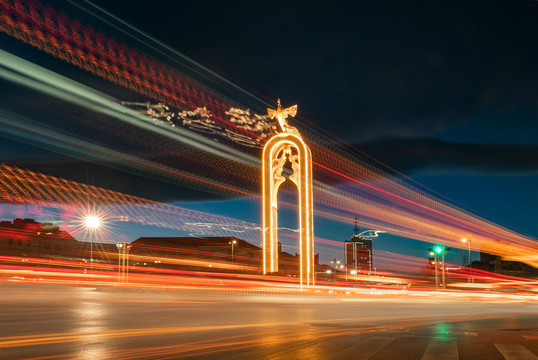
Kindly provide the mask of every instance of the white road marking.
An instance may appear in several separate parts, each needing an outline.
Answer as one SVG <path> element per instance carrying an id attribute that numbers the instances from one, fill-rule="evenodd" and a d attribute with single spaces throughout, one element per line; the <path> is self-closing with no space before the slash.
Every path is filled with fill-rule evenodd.
<path id="1" fill-rule="evenodd" d="M 496 347 L 506 360 L 538 360 L 538 356 L 535 355 L 522 345 L 508 344 L 495 344 Z"/>
<path id="2" fill-rule="evenodd" d="M 429 344 L 421 360 L 459 360 L 458 346 L 456 341 L 452 341 L 448 342 L 446 341 L 442 341 L 432 340 Z"/>
<path id="3" fill-rule="evenodd" d="M 343 359 L 366 360 L 374 355 L 395 340 L 395 337 L 383 337 L 376 336 L 360 341 L 356 344 L 344 350 L 333 355 L 330 359 Z"/>

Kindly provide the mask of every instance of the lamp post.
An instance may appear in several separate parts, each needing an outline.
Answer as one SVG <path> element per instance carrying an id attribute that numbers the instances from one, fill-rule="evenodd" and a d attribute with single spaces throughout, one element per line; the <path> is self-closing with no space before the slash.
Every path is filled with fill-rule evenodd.
<path id="1" fill-rule="evenodd" d="M 96 216 L 90 215 L 91 216 L 86 216 L 84 220 L 84 224 L 86 228 L 89 232 L 90 238 L 90 269 L 93 270 L 93 238 L 94 232 L 98 230 L 101 226 L 101 222 L 100 218 Z"/>
<path id="2" fill-rule="evenodd" d="M 236 262 L 235 261 L 234 254 L 234 245 L 238 242 L 235 240 L 231 241 L 228 243 L 231 244 L 231 249 L 232 259 L 232 263 Z"/>
<path id="3" fill-rule="evenodd" d="M 133 245 L 129 243 L 125 243 L 125 250 L 126 254 L 125 263 L 125 281 L 128 282 L 129 282 L 129 250 L 130 250 L 132 246 Z"/>
<path id="4" fill-rule="evenodd" d="M 461 241 L 468 244 L 468 253 L 469 259 L 468 257 L 469 262 L 469 266 L 468 271 L 469 272 L 468 281 L 470 284 L 472 281 L 472 271 L 471 250 L 471 240 L 466 238 L 462 238 Z"/>

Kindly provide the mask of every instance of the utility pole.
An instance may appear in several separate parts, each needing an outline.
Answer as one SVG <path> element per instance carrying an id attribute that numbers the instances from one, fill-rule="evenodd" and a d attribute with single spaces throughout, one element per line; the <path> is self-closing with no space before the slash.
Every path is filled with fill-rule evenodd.
<path id="1" fill-rule="evenodd" d="M 445 271 L 446 273 L 445 260 L 445 253 L 443 253 L 442 256 L 442 286 L 445 287 L 446 287 L 446 276 Z"/>

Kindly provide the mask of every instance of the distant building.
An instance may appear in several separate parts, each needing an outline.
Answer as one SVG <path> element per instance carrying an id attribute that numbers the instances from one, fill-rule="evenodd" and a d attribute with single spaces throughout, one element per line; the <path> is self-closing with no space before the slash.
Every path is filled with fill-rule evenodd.
<path id="1" fill-rule="evenodd" d="M 345 264 L 348 270 L 355 270 L 359 273 L 373 274 L 373 253 L 372 240 L 360 236 L 357 222 L 355 222 L 354 234 L 350 239 L 345 241 L 344 246 L 345 260 Z"/>
<path id="2" fill-rule="evenodd" d="M 484 270 L 504 275 L 520 277 L 535 278 L 538 276 L 538 269 L 524 263 L 513 261 L 507 261 L 502 259 L 502 257 L 492 253 L 494 250 L 494 246 L 499 244 L 510 245 L 510 243 L 496 239 L 493 243 L 487 244 L 480 249 L 480 261 L 473 261 L 472 268 Z"/>
<path id="3" fill-rule="evenodd" d="M 132 246 L 130 253 L 131 260 L 141 263 L 144 262 L 153 262 L 157 259 L 163 259 L 163 263 L 179 268 L 188 267 L 200 270 L 208 270 L 209 266 L 221 269 L 229 268 L 223 263 L 232 263 L 238 266 L 228 267 L 236 272 L 241 265 L 243 271 L 252 272 L 258 272 L 259 270 L 261 253 L 260 248 L 241 239 L 233 237 L 142 237 L 132 242 Z"/>
<path id="4" fill-rule="evenodd" d="M 41 223 L 37 222 L 33 219 L 22 219 L 18 218 L 12 221 L 0 221 L 0 253 L 3 255 L 41 257 L 46 257 L 63 254 L 72 254 L 74 250 L 80 248 L 80 244 L 68 233 L 59 229 L 59 227 L 50 223 Z"/>
<path id="5" fill-rule="evenodd" d="M 235 237 L 141 237 L 131 243 L 128 259 L 129 266 L 140 268 L 146 267 L 184 270 L 218 272 L 234 272 L 256 274 L 261 273 L 262 255 L 262 249 L 243 240 Z M 40 223 L 32 219 L 16 219 L 12 221 L 0 221 L 0 255 L 21 257 L 57 259 L 88 262 L 91 246 L 90 242 L 79 242 L 68 233 L 51 223 Z M 115 243 L 105 243 L 93 241 L 93 253 L 94 263 L 103 263 L 118 264 L 118 250 Z M 293 277 L 299 275 L 299 256 L 283 252 L 279 243 L 279 270 L 278 275 Z M 315 254 L 314 261 L 318 268 L 319 255 Z"/>
<path id="6" fill-rule="evenodd" d="M 484 252 L 481 251 L 480 254 L 480 262 L 484 264 L 490 265 L 494 264 L 493 263 L 498 257 L 497 255 Z"/>
<path id="7" fill-rule="evenodd" d="M 78 241 L 66 231 L 61 230 L 59 226 L 51 223 L 42 223 L 38 222 L 33 219 L 22 219 L 18 218 L 12 221 L 0 221 L 0 255 L 25 257 L 69 260 L 76 261 L 88 261 L 91 253 L 91 243 Z M 95 262 L 107 262 L 116 263 L 117 259 L 117 250 L 115 244 L 102 243 L 93 241 L 93 257 Z"/>
<path id="8" fill-rule="evenodd" d="M 135 264 L 153 262 L 158 259 L 162 259 L 162 266 L 182 268 L 188 267 L 196 270 L 241 271 L 247 273 L 261 273 L 261 267 L 262 249 L 243 240 L 235 237 L 142 237 L 132 242 L 133 246 L 130 251 L 130 258 Z M 298 276 L 299 266 L 298 268 L 299 255 L 293 255 L 282 251 L 279 242 L 279 275 Z M 316 253 L 314 260 L 317 267 L 320 256 Z"/>

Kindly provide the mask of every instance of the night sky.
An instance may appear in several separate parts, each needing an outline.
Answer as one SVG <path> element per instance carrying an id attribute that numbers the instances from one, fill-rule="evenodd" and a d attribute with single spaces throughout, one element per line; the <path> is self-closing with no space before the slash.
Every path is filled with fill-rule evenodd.
<path id="1" fill-rule="evenodd" d="M 279 96 L 285 104 L 299 104 L 299 119 L 310 122 L 401 172 L 452 199 L 471 211 L 515 230 L 535 237 L 538 233 L 538 113 L 538 20 L 538 1 L 507 2 L 503 1 L 426 2 L 378 1 L 356 2 L 294 2 L 289 4 L 216 1 L 212 2 L 184 1 L 178 3 L 156 0 L 151 2 L 115 1 L 95 1 L 101 6 L 266 100 L 273 101 Z"/>
<path id="2" fill-rule="evenodd" d="M 361 2 L 357 4 L 334 4 L 309 2 L 255 7 L 233 2 L 182 2 L 171 8 L 170 2 L 157 0 L 152 2 L 96 1 L 107 9 L 208 67 L 272 102 L 277 96 L 287 103 L 300 103 L 302 116 L 347 141 L 360 143 L 386 138 L 435 138 L 451 142 L 472 143 L 537 144 L 538 136 L 535 119 L 538 111 L 538 71 L 537 67 L 538 51 L 536 47 L 538 4 L 534 2 L 446 2 Z"/>
<path id="3" fill-rule="evenodd" d="M 460 207 L 526 235 L 538 237 L 538 94 L 538 1 L 503 2 L 481 1 L 414 2 L 394 1 L 346 2 L 295 2 L 288 4 L 217 1 L 99 1 L 95 3 L 267 101 L 272 102 L 281 97 L 284 105 L 300 104 L 298 120 L 331 133 L 343 143 L 365 152 L 381 162 L 451 199 Z M 251 204 L 224 201 L 191 204 L 194 208 L 230 214 L 253 222 Z M 342 241 L 351 235 L 351 229 L 342 227 L 322 236 Z M 190 200 L 197 200 L 198 193 L 190 193 Z M 24 155 L 24 145 L 14 146 Z M 166 194 L 159 194 L 159 200 L 166 200 Z M 7 154 L 6 144 L 1 153 Z"/>

